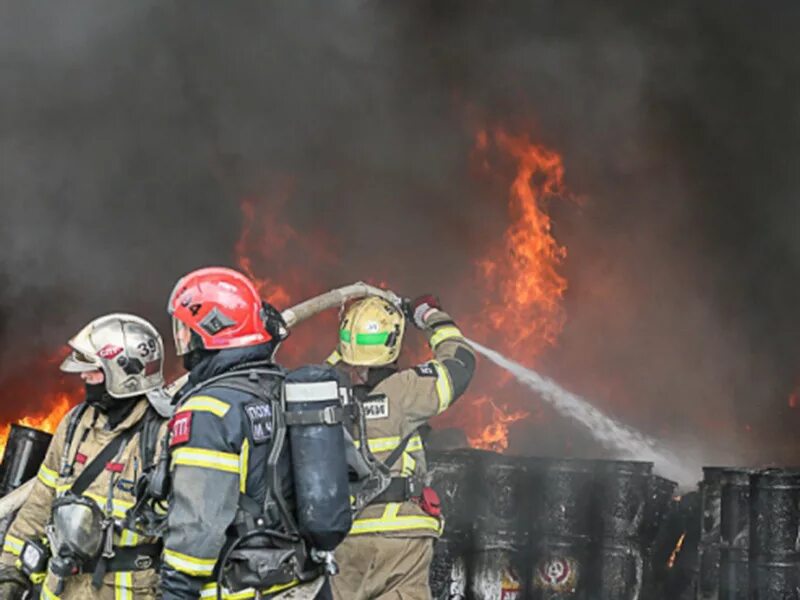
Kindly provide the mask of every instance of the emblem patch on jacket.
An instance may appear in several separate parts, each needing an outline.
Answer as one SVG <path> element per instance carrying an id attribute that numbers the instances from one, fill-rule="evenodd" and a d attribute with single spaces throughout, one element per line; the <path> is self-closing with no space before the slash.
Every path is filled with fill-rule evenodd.
<path id="1" fill-rule="evenodd" d="M 389 418 L 389 399 L 384 395 L 380 396 L 368 396 L 361 404 L 362 409 L 366 420 Z"/>
<path id="2" fill-rule="evenodd" d="M 170 440 L 169 445 L 171 447 L 188 442 L 191 436 L 191 426 L 193 413 L 189 411 L 177 413 L 172 419 L 170 423 Z"/>
<path id="3" fill-rule="evenodd" d="M 421 377 L 437 377 L 437 373 L 434 367 L 431 363 L 426 363 L 414 367 L 414 371 Z"/>
<path id="4" fill-rule="evenodd" d="M 260 402 L 245 405 L 245 412 L 249 421 L 254 443 L 258 444 L 266 442 L 271 438 L 271 415 L 271 407 L 267 404 Z"/>

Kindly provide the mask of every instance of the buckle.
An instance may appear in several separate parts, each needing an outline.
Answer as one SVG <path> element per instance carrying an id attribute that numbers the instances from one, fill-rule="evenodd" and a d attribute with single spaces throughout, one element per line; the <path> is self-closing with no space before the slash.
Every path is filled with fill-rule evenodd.
<path id="1" fill-rule="evenodd" d="M 342 421 L 339 415 L 340 407 L 336 406 L 327 406 L 322 411 L 322 422 L 327 425 L 334 425 Z"/>
<path id="2" fill-rule="evenodd" d="M 138 555 L 134 561 L 134 564 L 137 570 L 147 570 L 153 566 L 153 561 L 152 557 L 144 555 Z"/>
<path id="3" fill-rule="evenodd" d="M 420 480 L 416 477 L 408 477 L 407 480 L 406 487 L 409 498 L 418 497 L 422 495 L 422 487 Z"/>

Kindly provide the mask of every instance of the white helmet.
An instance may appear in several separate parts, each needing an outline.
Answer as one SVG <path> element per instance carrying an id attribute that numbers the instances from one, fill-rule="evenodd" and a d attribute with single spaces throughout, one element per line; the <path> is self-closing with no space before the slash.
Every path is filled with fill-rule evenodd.
<path id="1" fill-rule="evenodd" d="M 93 320 L 68 342 L 74 351 L 61 364 L 61 371 L 72 373 L 100 370 L 104 373 L 106 390 L 114 398 L 126 398 L 144 394 L 164 387 L 163 362 L 164 351 L 162 338 L 154 326 L 142 318 L 129 314 L 115 313 Z"/>

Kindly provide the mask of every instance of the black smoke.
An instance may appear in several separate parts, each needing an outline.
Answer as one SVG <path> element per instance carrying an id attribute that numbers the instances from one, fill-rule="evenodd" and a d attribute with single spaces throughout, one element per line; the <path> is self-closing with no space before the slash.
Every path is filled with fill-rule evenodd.
<path id="1" fill-rule="evenodd" d="M 234 264 L 244 198 L 254 203 L 267 248 L 256 257 L 255 271 L 278 281 L 303 274 L 307 293 L 363 278 L 389 282 L 404 294 L 435 290 L 458 312 L 480 318 L 465 282 L 474 277 L 473 262 L 498 243 L 507 219 L 504 188 L 478 179 L 470 169 L 476 128 L 498 126 L 528 135 L 564 155 L 569 188 L 582 202 L 552 201 L 556 235 L 569 249 L 566 329 L 559 344 L 538 362 L 543 369 L 633 424 L 671 440 L 701 441 L 710 460 L 786 460 L 795 449 L 795 414 L 785 402 L 800 373 L 793 351 L 800 329 L 800 244 L 797 237 L 800 145 L 800 64 L 795 41 L 800 9 L 794 3 L 688 2 L 421 1 L 395 2 L 142 2 L 119 4 L 95 1 L 5 3 L 0 10 L 0 203 L 0 373 L 17 373 L 33 358 L 50 354 L 91 317 L 113 310 L 137 311 L 167 331 L 165 300 L 177 276 L 201 264 Z M 586 442 L 567 426 L 515 429 L 517 450 L 569 452 Z M 310 231 L 326 250 L 298 240 Z M 37 404 L 34 399 L 12 410 L 16 415 Z"/>

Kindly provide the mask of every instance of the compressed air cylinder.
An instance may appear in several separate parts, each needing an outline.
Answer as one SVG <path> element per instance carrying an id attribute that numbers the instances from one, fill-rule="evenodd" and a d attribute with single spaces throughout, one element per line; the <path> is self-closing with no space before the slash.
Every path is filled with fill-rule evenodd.
<path id="1" fill-rule="evenodd" d="M 7 494 L 20 486 L 28 480 L 36 475 L 43 461 L 52 438 L 51 434 L 36 429 L 14 424 L 10 430 L 2 463 L 0 469 L 4 473 L 0 485 L 0 496 Z"/>
<path id="2" fill-rule="evenodd" d="M 652 463 L 626 461 L 598 461 L 596 470 L 598 484 L 597 505 L 598 543 L 593 562 L 594 600 L 635 600 L 639 598 L 644 585 L 645 549 L 640 533 L 649 491 Z"/>
<path id="3" fill-rule="evenodd" d="M 698 579 L 697 600 L 719 600 L 720 535 L 721 509 L 721 486 L 722 474 L 726 467 L 704 467 L 704 478 L 700 485 L 702 518 L 701 527 L 701 537 L 699 547 L 700 570 Z"/>
<path id="4" fill-rule="evenodd" d="M 750 479 L 750 600 L 800 600 L 800 470 L 768 469 L 752 475 Z"/>
<path id="5" fill-rule="evenodd" d="M 593 504 L 597 501 L 593 473 L 593 465 L 590 461 L 533 459 L 527 465 L 536 494 L 527 505 L 525 510 L 534 526 L 531 536 L 531 581 L 529 597 L 535 600 L 587 600 L 593 598 L 589 570 L 593 529 Z"/>
<path id="6" fill-rule="evenodd" d="M 286 392 L 287 420 L 294 418 L 294 423 L 287 427 L 291 451 L 298 522 L 301 532 L 317 550 L 331 551 L 345 538 L 352 525 L 347 464 L 341 411 L 336 410 L 342 406 L 338 376 L 334 370 L 324 366 L 309 366 L 292 371 L 286 377 Z"/>
<path id="7" fill-rule="evenodd" d="M 720 525 L 721 537 L 720 580 L 719 595 L 720 600 L 747 600 L 749 592 L 749 522 L 750 492 L 749 485 L 751 470 L 745 469 L 727 469 L 721 473 L 721 514 Z"/>

